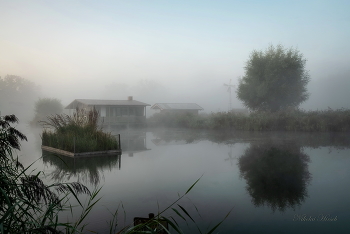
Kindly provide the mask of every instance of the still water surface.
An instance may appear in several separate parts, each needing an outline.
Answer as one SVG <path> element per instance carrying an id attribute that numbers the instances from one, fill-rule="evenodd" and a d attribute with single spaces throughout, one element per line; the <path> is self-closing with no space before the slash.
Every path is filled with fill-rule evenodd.
<path id="1" fill-rule="evenodd" d="M 123 154 L 119 157 L 115 156 L 73 159 L 63 157 L 63 161 L 51 154 L 40 151 L 40 130 L 24 126 L 17 127 L 28 136 L 28 142 L 22 143 L 22 150 L 19 154 L 20 159 L 26 166 L 36 160 L 32 167 L 45 172 L 45 180 L 49 183 L 58 182 L 79 181 L 91 188 L 102 187 L 100 194 L 102 198 L 89 217 L 87 230 L 93 230 L 102 233 L 108 233 L 108 225 L 106 221 L 111 219 L 109 211 L 114 211 L 119 207 L 118 221 L 120 227 L 132 223 L 133 217 L 147 217 L 149 212 L 156 213 L 169 205 L 185 192 L 201 176 L 200 182 L 179 203 L 189 212 L 203 232 L 213 227 L 225 217 L 228 212 L 232 210 L 229 216 L 215 233 L 350 233 L 350 134 L 340 134 L 320 133 L 316 134 L 298 133 L 232 133 L 179 130 L 163 130 L 127 131 L 121 132 Z M 172 216 L 183 225 L 184 233 L 198 233 L 191 220 L 187 226 L 173 211 L 168 211 L 165 216 Z"/>

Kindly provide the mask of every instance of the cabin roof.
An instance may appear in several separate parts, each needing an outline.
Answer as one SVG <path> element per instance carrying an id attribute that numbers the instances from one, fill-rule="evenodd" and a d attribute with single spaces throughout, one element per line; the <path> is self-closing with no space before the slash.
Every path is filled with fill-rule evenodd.
<path id="1" fill-rule="evenodd" d="M 169 110 L 202 110 L 204 109 L 195 103 L 156 103 L 150 108 L 152 109 Z"/>
<path id="2" fill-rule="evenodd" d="M 89 99 L 75 99 L 75 100 L 65 107 L 65 109 L 74 109 L 80 104 L 86 105 L 89 106 L 151 106 L 151 105 L 141 102 L 134 100 L 109 100 Z"/>

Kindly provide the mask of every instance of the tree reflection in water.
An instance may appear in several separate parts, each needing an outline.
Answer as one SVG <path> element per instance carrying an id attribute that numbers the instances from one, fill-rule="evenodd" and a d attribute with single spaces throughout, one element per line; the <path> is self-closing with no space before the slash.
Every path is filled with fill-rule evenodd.
<path id="1" fill-rule="evenodd" d="M 246 179 L 247 185 L 247 189 L 255 206 L 261 206 L 266 205 L 274 211 L 278 210 L 282 212 L 289 208 L 294 209 L 302 203 L 307 196 L 307 186 L 311 180 L 311 176 L 308 169 L 309 156 L 302 152 L 301 147 L 294 144 L 290 144 L 286 145 L 280 144 L 265 143 L 259 144 L 256 143 L 251 145 L 239 159 L 238 164 L 242 178 Z"/>
<path id="2" fill-rule="evenodd" d="M 111 170 L 116 168 L 120 169 L 121 165 L 121 155 L 108 155 L 89 157 L 73 158 L 65 156 L 56 155 L 45 151 L 43 151 L 42 157 L 44 165 L 50 165 L 55 167 L 55 168 L 50 175 L 52 179 L 56 182 L 67 181 L 74 178 L 75 181 L 81 182 L 85 184 L 90 184 L 96 186 L 100 183 L 104 175 L 103 170 Z"/>

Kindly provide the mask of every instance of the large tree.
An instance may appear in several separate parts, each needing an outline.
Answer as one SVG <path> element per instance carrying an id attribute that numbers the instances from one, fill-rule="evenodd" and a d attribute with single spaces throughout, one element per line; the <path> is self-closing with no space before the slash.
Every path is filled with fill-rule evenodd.
<path id="1" fill-rule="evenodd" d="M 308 99 L 309 95 L 307 91 L 306 87 L 310 79 L 308 72 L 305 68 L 306 60 L 300 52 L 296 49 L 291 48 L 287 49 L 280 45 L 275 46 L 271 45 L 264 51 L 260 51 L 254 50 L 250 55 L 245 67 L 245 74 L 239 82 L 237 93 L 237 97 L 242 101 L 246 107 L 252 110 L 276 111 L 290 107 L 296 107 Z"/>
<path id="2" fill-rule="evenodd" d="M 28 114 L 33 112 L 33 108 L 35 101 L 38 97 L 40 88 L 33 82 L 19 76 L 13 75 L 7 75 L 3 78 L 0 77 L 0 112 L 3 114 L 15 114 L 23 119 L 27 120 Z"/>

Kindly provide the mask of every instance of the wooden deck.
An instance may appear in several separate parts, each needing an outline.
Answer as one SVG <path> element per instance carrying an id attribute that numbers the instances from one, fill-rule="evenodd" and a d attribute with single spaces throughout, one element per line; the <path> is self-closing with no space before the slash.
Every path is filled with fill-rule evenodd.
<path id="1" fill-rule="evenodd" d="M 45 146 L 43 146 L 42 144 L 41 149 L 46 151 L 63 155 L 70 157 L 88 157 L 105 155 L 118 154 L 122 154 L 122 150 L 117 150 L 99 151 L 87 152 L 79 153 L 75 153 L 58 149 L 56 148 Z"/>

